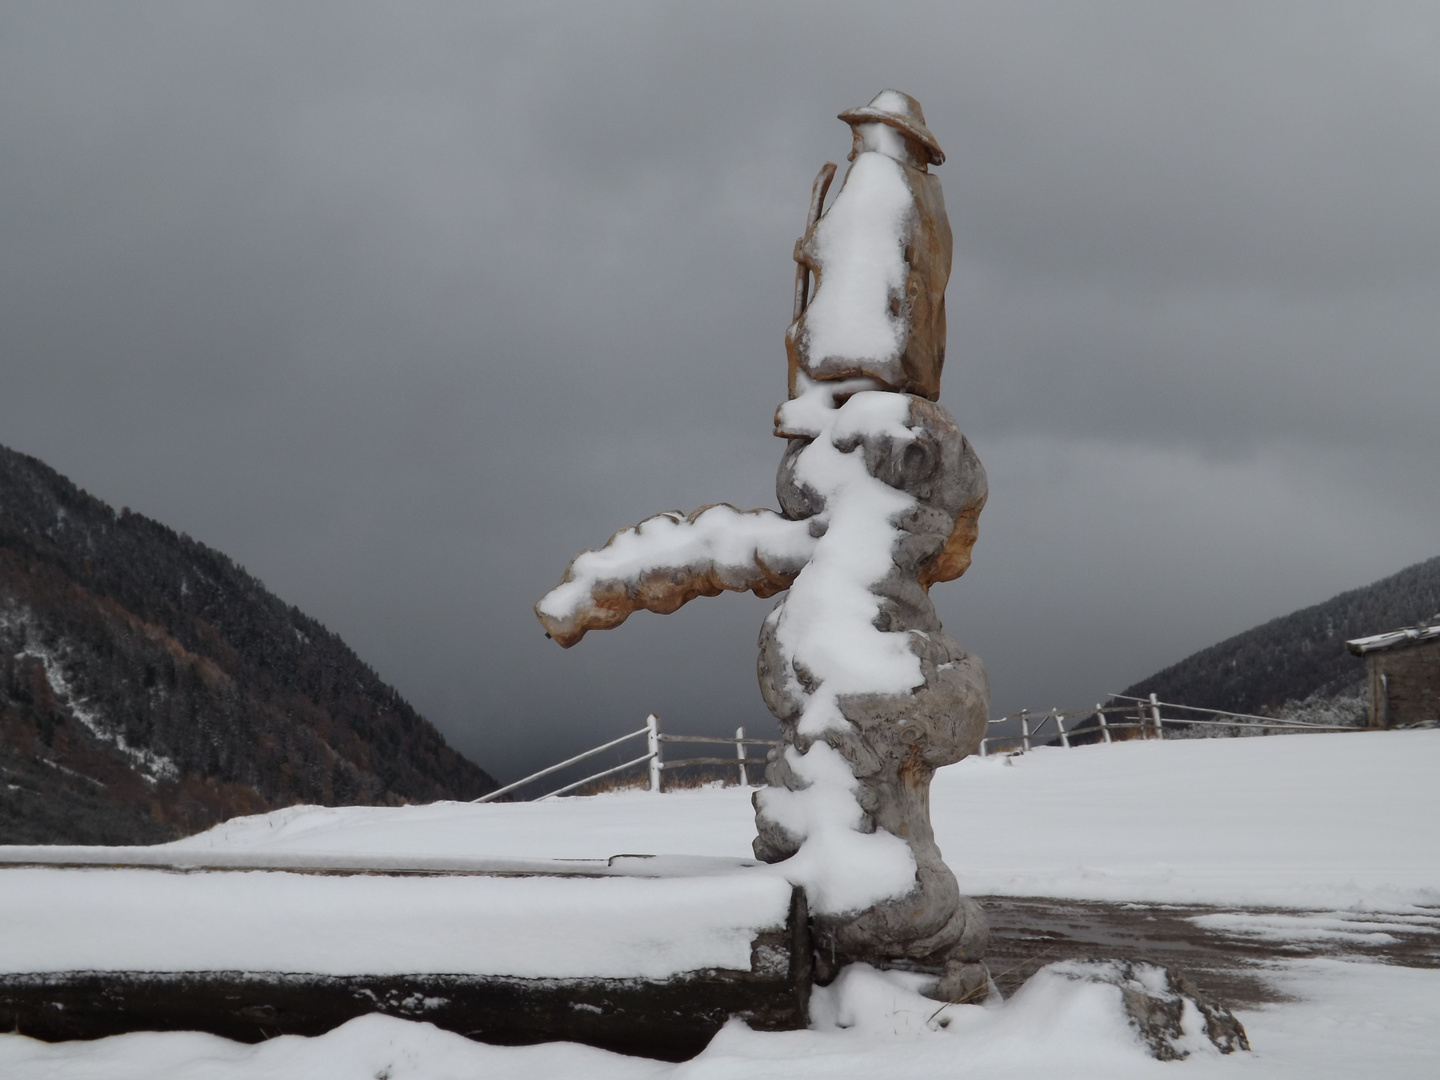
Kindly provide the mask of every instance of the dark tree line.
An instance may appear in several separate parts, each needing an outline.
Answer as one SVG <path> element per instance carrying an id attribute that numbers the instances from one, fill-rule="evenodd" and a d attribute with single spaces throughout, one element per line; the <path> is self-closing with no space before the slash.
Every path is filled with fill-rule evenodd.
<path id="1" fill-rule="evenodd" d="M 277 598 L 224 555 L 129 510 L 116 513 L 37 460 L 0 447 L 0 842 L 134 842 L 177 837 L 233 815 L 297 803 L 382 804 L 474 797 L 496 786 L 492 777 L 448 746 L 438 732 L 327 628 Z"/>
<path id="2" fill-rule="evenodd" d="M 1346 592 L 1325 602 L 1270 621 L 1199 652 L 1123 691 L 1126 695 L 1145 696 L 1153 692 L 1163 701 L 1255 714 L 1272 712 L 1288 702 L 1315 697 L 1326 698 L 1358 689 L 1364 680 L 1364 662 L 1348 652 L 1345 641 L 1418 624 L 1440 612 L 1440 560 L 1440 556 L 1407 568 L 1372 585 Z"/>

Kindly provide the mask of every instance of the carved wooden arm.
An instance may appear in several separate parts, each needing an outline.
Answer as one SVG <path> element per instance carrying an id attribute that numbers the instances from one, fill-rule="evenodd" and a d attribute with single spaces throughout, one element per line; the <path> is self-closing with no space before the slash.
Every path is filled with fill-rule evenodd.
<path id="1" fill-rule="evenodd" d="M 815 546 L 807 522 L 793 521 L 767 509 L 741 511 L 728 504 L 712 504 L 683 517 L 677 512 L 658 514 L 634 527 L 618 531 L 601 549 L 584 551 L 571 562 L 561 583 L 537 603 L 534 610 L 550 637 L 568 649 L 590 630 L 615 627 L 637 609 L 669 614 L 698 596 L 715 596 L 723 591 L 750 592 L 765 598 L 788 588 L 809 559 Z"/>

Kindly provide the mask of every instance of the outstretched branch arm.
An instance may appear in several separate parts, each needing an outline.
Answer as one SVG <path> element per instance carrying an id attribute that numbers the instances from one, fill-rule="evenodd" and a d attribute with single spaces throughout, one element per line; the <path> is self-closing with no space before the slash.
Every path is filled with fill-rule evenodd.
<path id="1" fill-rule="evenodd" d="M 728 504 L 714 504 L 684 517 L 677 512 L 660 514 L 614 534 L 602 549 L 582 551 L 570 564 L 561 583 L 538 602 L 534 610 L 551 638 L 567 648 L 580 640 L 587 631 L 618 626 L 633 612 L 644 609 L 667 615 L 697 596 L 714 596 L 723 591 L 752 592 L 765 598 L 787 588 L 812 555 L 815 543 L 806 522 L 790 520 L 768 509 L 741 511 Z"/>

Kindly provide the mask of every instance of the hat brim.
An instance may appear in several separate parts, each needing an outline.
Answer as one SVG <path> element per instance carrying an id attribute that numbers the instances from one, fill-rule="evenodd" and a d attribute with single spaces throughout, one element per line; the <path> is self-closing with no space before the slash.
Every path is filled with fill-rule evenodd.
<path id="1" fill-rule="evenodd" d="M 923 145 L 928 152 L 931 164 L 940 165 L 945 161 L 945 155 L 934 136 L 923 124 L 919 124 L 905 117 L 867 106 L 863 106 L 840 113 L 838 118 L 850 125 L 879 122 L 894 128 Z"/>

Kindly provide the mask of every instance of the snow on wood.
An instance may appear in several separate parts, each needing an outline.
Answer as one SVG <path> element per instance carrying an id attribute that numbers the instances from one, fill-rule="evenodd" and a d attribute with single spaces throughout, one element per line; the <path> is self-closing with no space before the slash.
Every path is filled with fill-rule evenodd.
<path id="1" fill-rule="evenodd" d="M 1432 640 L 1440 637 L 1440 620 L 1433 625 L 1425 625 L 1405 628 L 1376 635 L 1347 641 L 1346 644 L 1353 654 L 1360 656 L 1406 644 Z"/>
<path id="2" fill-rule="evenodd" d="M 848 172 L 843 188 L 815 229 L 814 244 L 825 268 L 806 313 L 809 354 L 819 362 L 827 358 L 890 360 L 899 354 L 905 340 L 906 320 L 891 312 L 890 296 L 903 294 L 907 270 L 903 246 L 908 216 L 913 212 L 913 195 L 897 156 L 904 157 L 903 144 L 895 156 L 874 152 L 859 155 Z"/>
<path id="3" fill-rule="evenodd" d="M 776 875 L 739 873 L 698 878 L 562 877 L 473 875 L 397 876 L 253 871 L 178 873 L 133 869 L 68 869 L 21 867 L 0 870 L 0 964 L 9 972 L 108 971 L 182 972 L 231 970 L 345 975 L 444 972 L 539 978 L 663 978 L 709 968 L 750 971 L 752 943 L 762 932 L 786 925 L 792 888 Z"/>
<path id="4" fill-rule="evenodd" d="M 753 591 L 764 597 L 784 589 L 810 556 L 814 541 L 806 523 L 789 520 L 768 509 L 741 511 L 727 504 L 715 504 L 686 515 L 663 513 L 615 533 L 602 548 L 585 551 L 573 560 L 562 582 L 538 601 L 535 610 L 549 634 L 563 646 L 573 645 L 590 629 L 618 626 L 632 611 L 643 609 L 669 614 L 695 597 L 729 591 Z"/>

